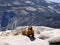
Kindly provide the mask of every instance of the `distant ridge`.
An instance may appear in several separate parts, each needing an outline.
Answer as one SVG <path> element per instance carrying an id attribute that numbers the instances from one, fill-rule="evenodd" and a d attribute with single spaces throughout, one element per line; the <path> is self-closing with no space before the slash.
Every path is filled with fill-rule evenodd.
<path id="1" fill-rule="evenodd" d="M 60 28 L 60 3 L 55 3 L 55 2 L 48 3 L 46 0 L 11 0 L 9 1 L 9 0 L 0 0 L 1 3 L 0 3 L 0 14 L 1 16 L 0 16 L 0 19 L 1 19 L 0 21 L 0 24 L 1 24 L 1 21 L 3 17 L 2 16 L 3 16 L 4 12 L 11 12 L 12 11 L 14 14 L 11 14 L 11 15 L 14 15 L 15 14 L 16 16 L 13 17 L 13 20 L 17 20 L 17 22 L 16 23 L 14 23 L 15 26 L 47 26 L 48 27 Z M 11 20 L 12 18 L 8 18 L 9 20 Z M 14 21 L 12 21 L 12 26 Z M 8 23 L 8 25 L 11 24 L 11 23 Z M 4 27 L 2 25 L 0 27 Z M 7 13 L 7 15 L 10 15 Z M 6 28 L 9 26 L 5 27 Z M 9 16 L 8 17 L 9 17 Z M 11 22 L 11 21 L 10 21 Z M 4 24 L 3 24 L 4 25 Z M 11 26 L 10 26 L 11 27 Z M 13 26 L 14 27 L 14 26 Z M 13 28 L 12 28 L 13 29 Z"/>

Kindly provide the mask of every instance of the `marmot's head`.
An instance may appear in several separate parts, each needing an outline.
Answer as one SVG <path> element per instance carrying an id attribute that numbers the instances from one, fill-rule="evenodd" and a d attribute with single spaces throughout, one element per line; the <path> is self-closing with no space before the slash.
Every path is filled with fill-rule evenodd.
<path id="1" fill-rule="evenodd" d="M 32 27 L 28 27 L 28 30 L 33 30 Z"/>

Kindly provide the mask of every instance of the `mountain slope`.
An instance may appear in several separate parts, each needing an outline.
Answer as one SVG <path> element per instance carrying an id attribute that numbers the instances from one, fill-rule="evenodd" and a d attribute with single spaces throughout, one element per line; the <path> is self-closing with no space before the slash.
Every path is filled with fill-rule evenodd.
<path id="1" fill-rule="evenodd" d="M 11 11 L 15 13 L 10 15 L 17 15 L 13 17 L 13 18 L 17 20 L 16 25 L 18 26 L 22 26 L 27 25 L 25 26 L 29 25 L 34 26 L 32 25 L 38 26 L 42 26 L 40 25 L 47 26 L 56 28 L 60 28 L 60 22 L 59 24 L 60 20 L 60 3 L 50 2 L 50 3 L 45 0 L 13 0 L 15 1 L 9 0 L 11 1 L 5 0 L 0 0 L 1 4 L 0 2 L 0 15 L 3 15 L 5 11 L 6 12 L 11 12 Z M 9 17 L 9 14 L 11 13 L 7 13 L 8 17 Z M 17 18 L 18 19 L 15 18 L 16 16 Z M 9 18 L 7 19 L 11 20 Z M 11 22 L 13 23 L 15 21 Z M 11 17 L 11 19 L 12 19 L 12 18 Z M 4 24 L 3 23 L 3 25 L 4 25 Z M 8 25 L 8 24 L 7 23 L 7 25 Z M 13 25 L 14 24 L 12 24 L 12 25 Z M 2 25 L 1 24 L 1 26 L 2 26 Z"/>

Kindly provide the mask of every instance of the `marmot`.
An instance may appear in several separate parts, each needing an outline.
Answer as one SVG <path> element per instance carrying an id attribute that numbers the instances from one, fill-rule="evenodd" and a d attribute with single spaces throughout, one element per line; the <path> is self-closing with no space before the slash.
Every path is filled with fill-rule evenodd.
<path id="1" fill-rule="evenodd" d="M 23 35 L 30 36 L 34 37 L 34 29 L 33 31 L 32 27 L 28 27 L 28 29 L 23 31 L 22 32 Z"/>

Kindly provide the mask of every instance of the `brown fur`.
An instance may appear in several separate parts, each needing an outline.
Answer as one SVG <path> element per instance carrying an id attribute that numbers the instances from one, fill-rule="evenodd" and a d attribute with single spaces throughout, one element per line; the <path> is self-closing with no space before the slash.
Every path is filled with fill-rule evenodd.
<path id="1" fill-rule="evenodd" d="M 30 35 L 34 37 L 34 29 L 33 31 L 32 27 L 30 27 L 26 30 L 22 31 L 22 33 L 23 35 L 30 36 Z"/>

